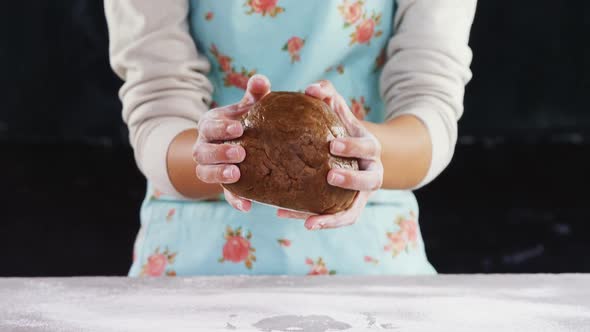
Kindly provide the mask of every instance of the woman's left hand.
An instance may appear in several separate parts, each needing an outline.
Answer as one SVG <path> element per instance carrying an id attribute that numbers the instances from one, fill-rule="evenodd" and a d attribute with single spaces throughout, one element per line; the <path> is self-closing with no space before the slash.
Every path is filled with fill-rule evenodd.
<path id="1" fill-rule="evenodd" d="M 337 92 L 331 82 L 323 80 L 306 87 L 305 94 L 320 99 L 330 106 L 338 116 L 348 132 L 349 137 L 337 138 L 330 143 L 330 151 L 333 155 L 358 159 L 359 165 L 359 171 L 335 168 L 329 171 L 327 178 L 329 184 L 339 187 L 359 191 L 358 195 L 348 209 L 335 214 L 321 215 L 316 215 L 279 209 L 277 213 L 278 217 L 305 219 L 305 227 L 311 230 L 333 228 L 351 225 L 356 222 L 364 208 L 370 195 L 381 187 L 383 180 L 383 166 L 381 160 L 381 145 L 377 138 L 354 116 L 343 97 Z"/>

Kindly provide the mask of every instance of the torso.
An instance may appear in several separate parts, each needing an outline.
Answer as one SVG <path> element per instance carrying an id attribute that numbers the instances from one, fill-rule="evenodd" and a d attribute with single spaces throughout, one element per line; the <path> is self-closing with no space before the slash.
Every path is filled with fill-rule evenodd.
<path id="1" fill-rule="evenodd" d="M 431 274 L 435 272 L 426 257 L 418 225 L 418 206 L 412 193 L 408 191 L 381 190 L 373 194 L 356 225 L 334 230 L 310 232 L 303 227 L 302 221 L 276 218 L 276 208 L 255 204 L 251 212 L 246 214 L 236 211 L 224 201 L 185 201 L 162 195 L 148 183 L 148 192 L 141 211 L 142 226 L 135 245 L 134 263 L 130 271 L 131 276 L 153 275 L 284 274 L 296 275 L 341 274 Z M 242 98 L 247 78 L 257 72 L 268 76 L 275 91 L 301 91 L 309 84 L 321 79 L 329 79 L 349 103 L 354 113 L 366 115 L 366 119 L 375 122 L 383 122 L 383 107 L 378 91 L 380 68 L 385 60 L 383 50 L 393 32 L 394 1 L 371 0 L 348 2 L 337 0 L 251 0 L 245 1 L 191 0 L 190 29 L 199 51 L 207 55 L 212 67 L 208 76 L 215 88 L 213 99 L 216 105 L 235 103 Z"/>
<path id="2" fill-rule="evenodd" d="M 393 32 L 392 25 L 394 10 L 393 1 L 380 1 L 349 2 L 346 7 L 342 1 L 252 0 L 249 5 L 244 1 L 191 0 L 190 29 L 199 50 L 207 55 L 212 66 L 208 76 L 215 88 L 213 99 L 219 105 L 234 103 L 242 97 L 247 78 L 254 73 L 260 73 L 269 77 L 274 91 L 301 91 L 309 84 L 321 79 L 329 79 L 355 110 L 362 108 L 368 111 L 367 119 L 376 122 L 383 122 L 383 105 L 378 92 L 378 84 L 381 67 L 384 61 L 384 49 Z"/>

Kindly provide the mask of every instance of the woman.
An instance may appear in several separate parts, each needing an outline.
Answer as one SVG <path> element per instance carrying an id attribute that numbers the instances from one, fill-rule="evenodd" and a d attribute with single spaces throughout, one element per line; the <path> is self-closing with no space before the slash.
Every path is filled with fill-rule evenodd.
<path id="1" fill-rule="evenodd" d="M 136 241 L 131 276 L 239 274 L 435 274 L 426 257 L 418 225 L 418 207 L 411 190 L 429 183 L 447 166 L 452 157 L 457 135 L 457 121 L 462 115 L 464 87 L 470 78 L 471 52 L 467 44 L 476 0 L 402 0 L 394 1 L 368 0 L 349 1 L 249 0 L 245 2 L 206 0 L 105 0 L 111 43 L 110 51 L 113 70 L 125 81 L 120 93 L 137 164 L 148 180 L 148 192 L 141 211 L 142 225 Z M 342 120 L 353 137 L 331 141 L 331 154 L 359 158 L 360 171 L 331 170 L 327 179 L 329 184 L 361 191 L 351 208 L 336 215 L 313 216 L 257 205 L 226 192 L 222 197 L 221 183 L 235 183 L 241 175 L 236 165 L 246 157 L 243 148 L 216 143 L 239 136 L 244 132 L 236 117 L 248 111 L 251 105 L 271 90 L 302 91 L 327 103 Z M 282 218 L 305 219 L 304 223 Z"/>

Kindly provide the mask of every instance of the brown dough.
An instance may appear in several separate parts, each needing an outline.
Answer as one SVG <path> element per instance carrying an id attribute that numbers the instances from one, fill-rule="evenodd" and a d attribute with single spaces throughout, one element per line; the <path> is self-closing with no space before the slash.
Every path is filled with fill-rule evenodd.
<path id="1" fill-rule="evenodd" d="M 348 136 L 345 129 L 335 113 L 324 102 L 301 93 L 287 92 L 272 92 L 256 103 L 242 120 L 245 129 L 242 138 L 228 142 L 239 144 L 245 148 L 246 159 L 238 165 L 242 175 L 237 183 L 223 185 L 226 189 L 241 197 L 293 210 L 324 214 L 334 213 L 347 209 L 352 203 L 358 192 L 333 186 L 326 183 L 329 169 L 337 167 L 358 170 L 357 159 L 335 157 L 329 153 L 329 142 L 335 138 Z"/>

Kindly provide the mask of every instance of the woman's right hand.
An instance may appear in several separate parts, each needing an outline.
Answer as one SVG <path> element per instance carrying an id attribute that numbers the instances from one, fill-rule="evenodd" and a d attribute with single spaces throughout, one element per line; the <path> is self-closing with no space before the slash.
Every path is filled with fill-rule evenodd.
<path id="1" fill-rule="evenodd" d="M 237 182 L 240 177 L 240 170 L 235 164 L 243 161 L 246 155 L 244 148 L 236 144 L 221 143 L 223 142 L 241 137 L 244 130 L 241 123 L 240 118 L 249 111 L 254 103 L 270 92 L 270 82 L 265 76 L 257 74 L 249 79 L 246 92 L 242 100 L 238 103 L 208 110 L 200 120 L 198 126 L 198 138 L 193 149 L 193 156 L 197 164 L 196 171 L 197 176 L 202 182 L 220 184 Z M 236 196 L 224 189 L 225 198 L 234 208 L 245 212 L 251 209 L 251 201 Z"/>

